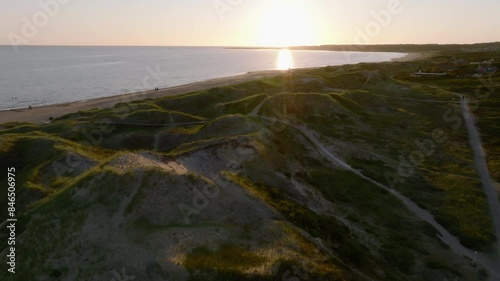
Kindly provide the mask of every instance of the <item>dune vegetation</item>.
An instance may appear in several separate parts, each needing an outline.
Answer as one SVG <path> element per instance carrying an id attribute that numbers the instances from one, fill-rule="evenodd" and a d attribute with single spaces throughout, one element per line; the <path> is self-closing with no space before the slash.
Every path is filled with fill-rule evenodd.
<path id="1" fill-rule="evenodd" d="M 491 174 L 500 182 L 500 140 L 499 136 L 500 82 L 499 76 L 468 77 L 464 66 L 442 77 L 418 77 L 410 75 L 420 70 L 438 68 L 459 58 L 469 61 L 500 60 L 499 52 L 455 52 L 447 51 L 417 61 L 365 64 L 287 71 L 270 78 L 180 95 L 118 104 L 114 108 L 88 110 L 67 115 L 44 124 L 18 123 L 0 124 L 0 167 L 3 171 L 12 166 L 17 168 L 18 255 L 23 267 L 30 268 L 15 275 L 0 274 L 3 280 L 112 280 L 117 272 L 147 280 L 487 280 L 487 269 L 451 249 L 433 226 L 420 218 L 384 186 L 407 197 L 421 208 L 429 211 L 439 223 L 469 249 L 491 252 L 497 240 L 480 179 L 474 167 L 473 156 L 459 103 L 461 95 L 477 99 L 476 115 Z M 3 221 L 7 215 L 3 207 L 0 212 Z M 7 174 L 1 173 L 0 182 L 5 182 Z M 3 226 L 0 235 L 8 235 Z"/>

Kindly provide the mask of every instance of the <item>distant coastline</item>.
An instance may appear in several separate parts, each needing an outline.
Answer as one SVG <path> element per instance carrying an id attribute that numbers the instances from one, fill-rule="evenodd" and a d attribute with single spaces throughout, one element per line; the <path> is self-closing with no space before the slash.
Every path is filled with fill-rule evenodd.
<path id="1" fill-rule="evenodd" d="M 216 87 L 220 87 L 232 85 L 258 79 L 275 76 L 286 72 L 286 70 L 269 70 L 267 71 L 261 71 L 249 72 L 245 74 L 206 80 L 173 87 L 162 88 L 157 91 L 153 90 L 143 91 L 112 96 L 59 104 L 28 108 L 4 110 L 0 111 L 0 123 L 21 122 L 26 122 L 39 123 L 48 122 L 50 118 L 57 118 L 75 112 L 89 110 L 95 108 L 103 108 L 112 107 L 118 103 L 129 102 L 150 98 L 158 98 L 186 94 L 192 92 L 205 90 Z M 409 53 L 400 58 L 391 60 L 397 62 L 417 60 L 426 55 L 422 53 Z M 321 67 L 311 67 L 307 68 L 298 68 L 294 70 L 309 69 L 315 69 Z"/>
<path id="2" fill-rule="evenodd" d="M 135 101 L 150 98 L 156 98 L 179 95 L 209 89 L 215 87 L 221 87 L 276 75 L 285 72 L 278 70 L 266 71 L 251 72 L 246 74 L 221 78 L 210 79 L 205 81 L 191 83 L 183 85 L 159 89 L 158 91 L 152 90 L 138 92 L 86 100 L 53 105 L 42 106 L 38 107 L 6 110 L 0 111 L 0 124 L 14 122 L 22 122 L 41 123 L 49 121 L 49 118 L 57 118 L 72 113 L 97 108 L 103 108 L 112 107 L 118 103 Z"/>
<path id="3" fill-rule="evenodd" d="M 389 61 L 394 58 L 402 57 L 405 53 L 387 52 L 383 53 L 371 52 L 340 52 L 294 51 L 289 58 L 280 56 L 280 52 L 275 50 L 230 50 L 222 48 L 184 48 L 100 47 L 32 47 L 20 48 L 20 54 L 12 57 L 12 50 L 0 48 L 0 59 L 2 66 L 0 73 L 0 110 L 19 109 L 69 103 L 98 98 L 115 96 L 158 88 L 173 87 L 218 78 L 240 75 L 250 72 L 280 69 L 318 67 L 324 66 Z"/>
<path id="4" fill-rule="evenodd" d="M 465 44 L 368 44 L 364 45 L 356 44 L 330 45 L 308 46 L 275 47 L 226 47 L 229 49 L 284 49 L 284 48 L 292 50 L 327 51 L 338 51 L 361 52 L 393 52 L 414 53 L 452 51 L 463 51 L 482 50 L 491 51 L 500 50 L 500 42 L 489 42 L 485 43 Z"/>

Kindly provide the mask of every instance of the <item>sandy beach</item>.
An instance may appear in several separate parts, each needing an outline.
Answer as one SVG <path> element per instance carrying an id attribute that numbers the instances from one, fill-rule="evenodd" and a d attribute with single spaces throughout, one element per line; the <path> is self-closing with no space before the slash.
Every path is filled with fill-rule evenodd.
<path id="1" fill-rule="evenodd" d="M 246 74 L 228 77 L 219 78 L 172 87 L 160 89 L 156 91 L 153 90 L 100 98 L 54 105 L 50 105 L 23 109 L 16 109 L 0 111 L 0 124 L 12 122 L 22 122 L 41 123 L 48 122 L 50 118 L 57 118 L 72 113 L 97 108 L 106 108 L 113 107 L 116 103 L 128 102 L 150 98 L 157 98 L 182 94 L 209 89 L 215 87 L 222 87 L 262 78 L 274 76 L 284 72 L 283 70 L 271 70 L 267 71 L 250 72 Z M 424 53 L 410 53 L 401 58 L 392 60 L 400 62 L 416 60 L 425 57 Z"/>
<path id="2" fill-rule="evenodd" d="M 400 58 L 392 59 L 392 61 L 397 62 L 405 62 L 417 60 L 425 58 L 430 54 L 427 53 L 409 53 L 404 56 Z"/>
<path id="3" fill-rule="evenodd" d="M 215 87 L 221 87 L 244 82 L 267 77 L 271 77 L 284 72 L 281 70 L 266 71 L 252 72 L 246 74 L 228 77 L 219 78 L 172 87 L 162 89 L 132 93 L 121 95 L 74 102 L 52 105 L 22 109 L 17 109 L 0 111 L 0 124 L 12 122 L 24 122 L 39 123 L 48 122 L 50 117 L 57 118 L 74 112 L 87 110 L 95 108 L 106 108 L 113 107 L 116 103 L 128 102 L 150 98 L 157 98 L 187 93 L 209 89 Z"/>

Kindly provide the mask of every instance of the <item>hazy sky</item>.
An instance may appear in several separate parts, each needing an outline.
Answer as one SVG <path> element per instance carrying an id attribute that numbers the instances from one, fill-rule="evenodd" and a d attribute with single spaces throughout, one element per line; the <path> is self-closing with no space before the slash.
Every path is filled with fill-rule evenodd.
<path id="1" fill-rule="evenodd" d="M 346 44 L 357 43 L 466 43 L 500 41 L 500 0 L 308 0 L 29 0 L 0 0 L 0 44 L 59 45 L 176 45 L 229 46 Z M 50 8 L 44 8 L 43 3 L 51 3 Z"/>

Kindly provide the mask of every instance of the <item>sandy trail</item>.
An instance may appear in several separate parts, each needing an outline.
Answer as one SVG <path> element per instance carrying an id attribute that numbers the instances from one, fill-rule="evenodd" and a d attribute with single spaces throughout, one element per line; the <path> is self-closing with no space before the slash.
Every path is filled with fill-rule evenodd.
<path id="1" fill-rule="evenodd" d="M 483 184 L 483 188 L 487 198 L 490 209 L 492 220 L 494 224 L 495 232 L 497 239 L 497 253 L 500 253 L 500 244 L 498 241 L 500 238 L 500 204 L 497 198 L 497 192 L 493 181 L 490 175 L 487 164 L 486 157 L 482 144 L 479 132 L 474 120 L 474 114 L 469 110 L 468 99 L 464 98 L 461 103 L 465 122 L 468 131 L 470 144 L 474 153 L 474 162 L 477 171 Z M 499 268 L 500 266 L 500 260 L 499 262 Z"/>
<path id="2" fill-rule="evenodd" d="M 158 149 L 160 142 L 160 133 L 161 135 L 162 131 L 160 131 L 155 134 L 155 135 L 153 147 L 153 151 L 157 152 L 158 150 Z"/>
<path id="3" fill-rule="evenodd" d="M 475 122 L 475 118 L 468 105 L 469 101 L 464 95 L 457 93 L 444 90 L 445 91 L 460 98 L 460 103 L 469 137 L 469 141 L 474 153 L 474 163 L 477 171 L 483 184 L 483 188 L 487 198 L 494 227 L 495 236 L 498 238 L 495 246 L 496 254 L 493 258 L 496 260 L 498 275 L 499 276 L 497 280 L 500 280 L 500 257 L 499 259 L 500 251 L 500 204 L 497 198 L 498 194 L 495 186 L 497 183 L 491 178 L 487 164 L 485 151 L 483 149 L 479 131 Z M 434 89 L 443 90 L 436 86 L 428 84 L 420 84 Z"/>
<path id="4" fill-rule="evenodd" d="M 403 97 L 395 97 L 391 96 L 391 97 L 383 95 L 375 94 L 371 95 L 374 96 L 376 96 L 382 98 L 389 98 L 392 100 L 396 99 L 399 100 L 405 100 L 419 102 L 439 103 L 450 104 L 458 104 L 461 102 L 457 99 L 458 100 L 447 100 L 449 101 L 443 100 L 424 99 L 407 98 Z"/>
<path id="5" fill-rule="evenodd" d="M 308 139 L 313 143 L 316 148 L 325 158 L 329 159 L 332 163 L 352 172 L 362 178 L 391 193 L 397 198 L 413 213 L 419 218 L 429 223 L 439 232 L 441 240 L 447 243 L 450 248 L 456 253 L 474 260 L 488 270 L 489 274 L 489 280 L 494 281 L 500 280 L 500 267 L 498 266 L 499 262 L 496 257 L 492 257 L 481 253 L 477 253 L 473 250 L 467 248 L 462 245 L 457 237 L 453 235 L 439 223 L 435 219 L 433 215 L 428 211 L 419 207 L 419 206 L 407 197 L 397 191 L 386 186 L 366 176 L 360 171 L 355 169 L 335 155 L 315 136 L 315 133 L 304 126 L 294 125 L 279 119 L 260 116 L 253 110 L 252 114 L 270 122 L 279 122 L 292 127 L 298 130 Z M 266 99 L 256 107 L 260 107 L 265 103 Z"/>
<path id="6" fill-rule="evenodd" d="M 269 97 L 265 97 L 249 114 L 247 114 L 251 117 L 258 117 L 258 113 L 263 105 L 267 102 L 268 98 Z"/>
<path id="7" fill-rule="evenodd" d="M 311 130 L 309 130 L 303 126 L 291 126 L 301 131 L 322 153 L 326 158 L 331 160 L 335 164 L 339 165 L 368 181 L 388 191 L 401 201 L 403 202 L 405 206 L 419 218 L 427 222 L 437 229 L 437 230 L 441 236 L 440 238 L 447 243 L 450 248 L 458 254 L 465 256 L 471 259 L 475 258 L 476 262 L 485 267 L 490 273 L 490 280 L 500 280 L 500 272 L 499 261 L 493 257 L 487 256 L 481 253 L 475 255 L 475 251 L 467 248 L 462 245 L 457 237 L 454 236 L 440 224 L 436 221 L 433 215 L 428 211 L 421 208 L 415 203 L 405 196 L 397 191 L 386 186 L 364 175 L 361 171 L 353 169 L 352 167 L 331 153 L 320 141 Z"/>
<path id="8" fill-rule="evenodd" d="M 423 52 L 425 53 L 408 53 L 404 56 L 400 58 L 397 58 L 391 60 L 394 62 L 407 62 L 424 59 L 429 57 L 433 54 L 431 54 L 427 52 Z"/>

